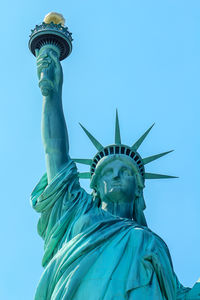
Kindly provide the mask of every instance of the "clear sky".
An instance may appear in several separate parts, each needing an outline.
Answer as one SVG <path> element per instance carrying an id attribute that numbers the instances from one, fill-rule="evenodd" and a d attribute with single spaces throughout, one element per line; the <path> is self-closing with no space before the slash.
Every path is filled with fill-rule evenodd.
<path id="1" fill-rule="evenodd" d="M 25 1 L 4 1 L 1 6 L 1 24 L 0 28 L 1 38 L 1 85 L 0 136 L 1 140 L 0 155 L 1 214 L 0 225 L 1 246 L 0 251 L 1 264 L 0 273 L 0 299 L 9 300 L 25 300 L 32 299 L 42 271 L 41 263 L 43 252 L 43 242 L 37 233 L 36 227 L 39 216 L 32 209 L 29 202 L 30 193 L 45 170 L 45 165 L 40 130 L 42 99 L 37 81 L 35 61 L 27 46 L 30 31 L 37 24 L 41 23 L 46 13 L 56 11 L 64 15 L 74 39 L 72 55 L 62 63 L 64 74 L 63 102 L 70 140 L 70 153 L 72 157 L 92 158 L 96 152 L 77 122 L 81 122 L 104 146 L 114 142 L 114 127 L 115 109 L 118 108 L 121 127 L 122 142 L 131 145 L 155 121 L 155 126 L 139 150 L 140 154 L 144 157 L 165 151 L 175 149 L 173 153 L 147 166 L 146 171 L 180 176 L 179 179 L 147 181 L 145 190 L 146 214 L 149 227 L 164 239 L 170 250 L 176 274 L 181 282 L 186 286 L 192 286 L 200 276 L 200 171 L 200 103 L 200 1 L 168 0 L 105 0 Z M 89 185 L 83 180 L 82 184 L 89 192 Z"/>

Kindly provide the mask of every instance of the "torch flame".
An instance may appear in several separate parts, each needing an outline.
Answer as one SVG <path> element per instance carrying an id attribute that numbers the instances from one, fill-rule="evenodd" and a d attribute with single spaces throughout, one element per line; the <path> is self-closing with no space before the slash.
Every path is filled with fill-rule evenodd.
<path id="1" fill-rule="evenodd" d="M 51 12 L 49 13 L 45 16 L 44 21 L 47 25 L 48 24 L 52 22 L 55 24 L 61 24 L 63 27 L 65 24 L 65 20 L 62 14 L 54 12 Z"/>

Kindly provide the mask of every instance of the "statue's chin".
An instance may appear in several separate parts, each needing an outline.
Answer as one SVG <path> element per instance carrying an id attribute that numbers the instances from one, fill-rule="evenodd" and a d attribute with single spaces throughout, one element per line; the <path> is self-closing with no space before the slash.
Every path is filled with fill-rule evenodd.
<path id="1" fill-rule="evenodd" d="M 113 187 L 115 188 L 111 188 L 111 189 L 107 195 L 107 201 L 110 202 L 129 202 L 129 199 L 128 199 L 126 194 L 122 188 L 120 187 Z"/>

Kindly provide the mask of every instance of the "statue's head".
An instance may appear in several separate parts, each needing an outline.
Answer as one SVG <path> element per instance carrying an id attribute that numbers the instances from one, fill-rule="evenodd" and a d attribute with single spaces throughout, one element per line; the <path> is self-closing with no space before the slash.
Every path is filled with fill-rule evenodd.
<path id="1" fill-rule="evenodd" d="M 92 177 L 90 185 L 93 189 L 95 197 L 100 205 L 105 209 L 111 204 L 116 204 L 122 208 L 122 212 L 124 211 L 123 206 L 128 207 L 128 214 L 126 211 L 125 217 L 129 217 L 135 219 L 138 223 L 142 225 L 146 225 L 146 221 L 143 212 L 145 208 L 145 204 L 143 196 L 144 181 L 141 175 L 138 171 L 137 167 L 133 161 L 129 156 L 122 154 L 114 154 L 109 156 L 104 157 L 97 163 L 95 171 Z"/>
<path id="2" fill-rule="evenodd" d="M 149 173 L 145 172 L 145 165 L 169 153 L 170 151 L 144 158 L 141 157 L 137 150 L 148 134 L 152 127 L 152 126 L 140 137 L 134 145 L 130 147 L 121 143 L 120 131 L 118 117 L 116 112 L 115 139 L 115 144 L 105 147 L 104 147 L 81 125 L 83 129 L 94 145 L 98 150 L 98 152 L 93 159 L 74 159 L 75 162 L 90 165 L 90 172 L 86 173 L 80 173 L 79 178 L 90 178 L 91 180 L 90 186 L 94 190 L 95 194 L 99 197 L 100 201 L 105 203 L 112 202 L 119 202 L 117 203 L 129 202 L 133 204 L 133 217 L 140 225 L 146 225 L 145 218 L 143 212 L 145 208 L 145 204 L 143 196 L 143 189 L 145 185 L 145 179 L 168 178 L 175 178 L 172 176 Z"/>
<path id="3" fill-rule="evenodd" d="M 115 154 L 111 157 L 106 157 L 99 162 L 96 168 L 96 171 L 93 177 L 92 184 L 93 188 L 98 194 L 100 198 L 103 202 L 116 202 L 120 203 L 125 202 L 131 202 L 134 200 L 136 192 L 140 184 L 141 178 L 139 180 L 137 171 L 134 165 L 130 159 L 124 155 Z"/>

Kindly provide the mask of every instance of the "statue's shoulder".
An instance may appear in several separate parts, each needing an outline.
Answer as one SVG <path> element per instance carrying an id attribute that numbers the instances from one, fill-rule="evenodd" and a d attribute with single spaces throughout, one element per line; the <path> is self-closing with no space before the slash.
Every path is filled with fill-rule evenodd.
<path id="1" fill-rule="evenodd" d="M 134 230 L 137 235 L 141 235 L 139 236 L 149 244 L 154 243 L 152 244 L 159 246 L 157 247 L 162 248 L 166 251 L 169 252 L 167 245 L 163 239 L 157 234 L 147 227 L 145 226 L 138 225 L 134 227 Z"/>

